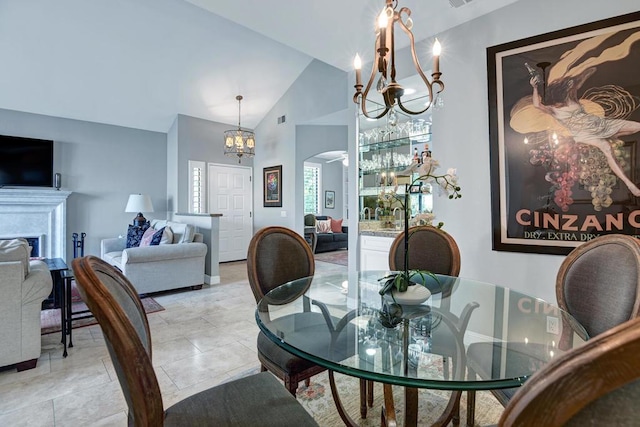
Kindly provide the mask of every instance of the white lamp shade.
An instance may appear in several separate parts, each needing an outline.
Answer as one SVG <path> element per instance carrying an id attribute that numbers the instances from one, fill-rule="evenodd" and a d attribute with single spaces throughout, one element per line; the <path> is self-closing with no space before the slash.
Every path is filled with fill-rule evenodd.
<path id="1" fill-rule="evenodd" d="M 125 212 L 131 212 L 135 213 L 142 212 L 154 212 L 153 206 L 150 197 L 151 196 L 139 194 L 131 194 L 128 199 L 127 206 L 126 204 Z"/>

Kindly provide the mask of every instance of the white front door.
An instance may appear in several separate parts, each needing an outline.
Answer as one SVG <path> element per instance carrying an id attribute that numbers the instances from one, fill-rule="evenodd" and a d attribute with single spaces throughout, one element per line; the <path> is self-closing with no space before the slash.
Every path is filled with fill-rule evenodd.
<path id="1" fill-rule="evenodd" d="M 209 192 L 209 212 L 216 213 L 221 213 L 219 234 L 220 238 L 219 247 L 220 245 L 219 262 L 225 262 L 246 259 L 248 247 L 253 232 L 252 209 L 252 198 L 253 192 L 251 179 L 252 175 L 252 169 L 248 167 L 223 165 L 219 164 L 208 164 Z"/>

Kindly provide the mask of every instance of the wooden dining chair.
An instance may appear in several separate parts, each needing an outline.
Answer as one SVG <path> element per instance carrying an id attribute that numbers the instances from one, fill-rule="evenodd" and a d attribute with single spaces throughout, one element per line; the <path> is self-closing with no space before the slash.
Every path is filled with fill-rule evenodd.
<path id="1" fill-rule="evenodd" d="M 114 267 L 94 256 L 75 258 L 72 263 L 79 292 L 99 323 L 128 407 L 128 425 L 133 426 L 155 427 L 160 426 L 284 426 L 318 425 L 313 419 L 270 373 L 261 373 L 225 383 L 190 396 L 164 410 L 161 393 L 152 362 L 152 345 L 148 320 L 137 292 L 125 276 Z"/>
<path id="2" fill-rule="evenodd" d="M 459 248 L 454 238 L 448 233 L 441 229 L 431 226 L 413 226 L 408 229 L 408 253 L 408 268 L 412 270 L 417 269 L 454 277 L 458 276 L 461 268 L 461 257 Z M 459 334 L 463 336 L 467 328 L 472 312 L 479 306 L 476 302 L 468 304 L 458 316 L 450 312 L 451 281 L 447 281 L 436 288 L 430 289 L 433 294 L 439 293 L 441 297 L 440 314 L 448 316 L 457 327 Z M 440 334 L 437 328 L 432 331 L 432 343 L 431 352 L 443 356 L 443 373 L 446 379 L 450 373 L 449 360 L 452 361 L 451 371 L 456 373 L 457 353 L 456 341 L 447 333 Z M 405 233 L 399 233 L 392 243 L 389 253 L 389 265 L 391 271 L 399 271 L 404 269 L 405 249 Z M 450 414 L 456 426 L 459 422 L 459 392 L 455 392 L 458 397 L 452 396 L 456 401 L 454 408 Z"/>
<path id="3" fill-rule="evenodd" d="M 273 226 L 262 228 L 252 238 L 249 245 L 247 257 L 247 269 L 249 283 L 257 303 L 271 290 L 280 285 L 293 280 L 313 275 L 315 271 L 315 263 L 313 254 L 309 245 L 297 232 L 284 227 Z M 282 380 L 287 390 L 295 397 L 299 382 L 305 381 L 308 386 L 310 378 L 326 369 L 307 360 L 292 354 L 273 342 L 261 331 L 258 336 L 257 343 L 258 357 L 263 371 L 268 370 Z"/>
<path id="4" fill-rule="evenodd" d="M 421 269 L 431 271 L 432 273 L 453 276 L 458 276 L 461 268 L 461 260 L 459 247 L 451 235 L 440 229 L 432 226 L 415 226 L 409 228 L 409 269 Z M 404 256 L 405 252 L 404 241 L 404 233 L 399 233 L 392 243 L 389 253 L 389 266 L 392 271 L 404 270 Z"/>
<path id="5" fill-rule="evenodd" d="M 640 242 L 634 237 L 618 234 L 611 234 L 598 237 L 575 248 L 563 261 L 556 277 L 556 294 L 558 306 L 568 313 L 582 325 L 590 337 L 594 337 L 624 322 L 639 316 L 640 312 Z M 470 345 L 467 351 L 467 361 L 469 369 L 469 375 L 482 374 L 477 361 L 484 360 L 491 344 L 475 343 Z M 519 388 L 492 390 L 497 400 L 506 406 Z M 469 392 L 467 416 L 467 425 L 474 425 L 474 392 Z M 560 340 L 560 345 L 572 337 L 563 335 Z M 570 327 L 562 330 L 570 331 Z"/>
<path id="6" fill-rule="evenodd" d="M 280 285 L 293 280 L 315 275 L 315 260 L 310 246 L 302 236 L 290 229 L 278 226 L 270 226 L 259 230 L 253 237 L 248 248 L 247 263 L 248 279 L 257 303 L 270 291 Z M 311 377 L 327 369 L 289 352 L 276 344 L 261 331 L 257 340 L 258 357 L 261 363 L 261 369 L 270 371 L 284 381 L 285 386 L 294 397 L 300 381 L 304 381 L 309 387 Z M 323 325 L 311 333 L 317 345 L 326 348 L 329 352 L 336 341 L 355 336 L 354 327 L 348 324 L 353 318 L 355 313 L 348 314 L 342 319 L 332 318 L 321 304 L 313 303 L 318 305 L 319 312 L 311 312 L 311 304 L 308 299 L 304 299 L 305 318 L 307 323 Z M 365 380 L 360 380 L 360 415 L 364 419 L 367 414 Z M 334 400 L 340 411 L 344 411 L 338 395 L 334 395 Z M 292 295 L 281 304 L 297 299 L 299 295 Z M 340 412 L 342 419 L 348 418 L 345 412 Z M 316 321 L 311 321 L 309 316 L 317 316 Z M 300 292 L 304 292 L 306 288 L 301 288 Z M 309 280 L 307 288 L 311 285 Z"/>
<path id="7" fill-rule="evenodd" d="M 611 234 L 598 237 L 574 249 L 563 262 L 558 272 L 556 282 L 556 296 L 559 307 L 571 314 L 585 329 L 589 336 L 593 337 L 617 325 L 640 315 L 640 241 L 634 237 L 618 234 Z"/>
<path id="8" fill-rule="evenodd" d="M 606 331 L 587 341 L 585 345 L 569 351 L 553 360 L 531 376 L 523 386 L 519 388 L 507 405 L 499 421 L 499 425 L 507 427 L 515 426 L 524 427 L 543 426 L 547 427 L 566 426 L 628 426 L 637 425 L 640 418 L 640 408 L 637 403 L 640 397 L 640 318 L 624 322 Z"/>

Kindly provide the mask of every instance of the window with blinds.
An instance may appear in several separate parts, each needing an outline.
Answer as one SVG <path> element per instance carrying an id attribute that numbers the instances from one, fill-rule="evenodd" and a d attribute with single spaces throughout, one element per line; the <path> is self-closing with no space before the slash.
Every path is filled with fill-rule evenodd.
<path id="1" fill-rule="evenodd" d="M 304 167 L 304 214 L 320 214 L 321 198 L 321 165 L 319 164 L 305 162 Z"/>
<path id="2" fill-rule="evenodd" d="M 206 185 L 204 170 L 205 170 L 205 162 L 199 161 L 189 161 L 189 213 L 202 213 L 206 211 L 205 203 Z"/>

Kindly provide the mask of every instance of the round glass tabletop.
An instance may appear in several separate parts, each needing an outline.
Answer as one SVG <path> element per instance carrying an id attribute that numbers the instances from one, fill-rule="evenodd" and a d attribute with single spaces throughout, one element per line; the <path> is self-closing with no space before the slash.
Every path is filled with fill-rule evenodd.
<path id="1" fill-rule="evenodd" d="M 290 352 L 336 372 L 371 380 L 412 387 L 453 390 L 472 389 L 493 389 L 519 386 L 534 372 L 558 355 L 585 342 L 588 338 L 586 332 L 570 315 L 554 305 L 510 289 L 470 279 L 439 275 L 415 277 L 416 285 L 427 288 L 431 295 L 423 302 L 404 299 L 401 305 L 389 295 L 379 295 L 388 271 L 367 271 L 358 273 L 337 273 L 317 275 L 288 282 L 270 291 L 259 303 L 256 310 L 256 319 L 261 330 L 273 341 Z"/>

